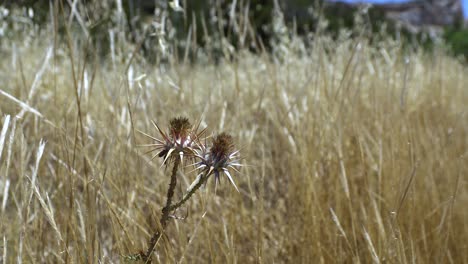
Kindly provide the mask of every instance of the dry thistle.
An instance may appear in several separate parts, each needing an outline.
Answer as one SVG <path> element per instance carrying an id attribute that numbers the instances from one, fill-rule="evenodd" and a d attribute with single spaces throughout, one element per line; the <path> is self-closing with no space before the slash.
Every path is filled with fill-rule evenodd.
<path id="1" fill-rule="evenodd" d="M 215 179 L 215 190 L 222 174 L 226 175 L 230 182 L 239 193 L 239 191 L 229 171 L 231 169 L 238 172 L 237 168 L 242 166 L 238 161 L 238 155 L 239 151 L 235 149 L 232 136 L 226 133 L 221 133 L 213 139 L 211 147 L 202 144 L 201 148 L 197 149 L 197 154 L 194 156 L 201 161 L 194 164 L 199 172 L 198 176 L 188 189 L 186 193 L 181 200 L 170 207 L 171 211 L 175 210 L 181 206 L 208 180 L 211 175 L 214 175 Z"/>
<path id="2" fill-rule="evenodd" d="M 165 134 L 156 123 L 152 121 L 152 123 L 161 135 L 162 139 L 159 139 L 142 132 L 141 133 L 155 141 L 153 144 L 143 145 L 153 147 L 149 152 L 158 151 L 151 159 L 152 161 L 156 156 L 163 158 L 163 165 L 169 162 L 173 163 L 171 178 L 166 197 L 166 204 L 162 209 L 160 221 L 163 230 L 157 230 L 153 235 L 148 243 L 148 248 L 145 254 L 140 256 L 146 261 L 151 260 L 151 256 L 154 249 L 168 223 L 170 216 L 172 200 L 177 183 L 177 173 L 179 164 L 183 162 L 184 157 L 195 158 L 195 149 L 199 147 L 198 143 L 199 139 L 203 132 L 198 133 L 193 128 L 188 119 L 184 117 L 180 117 L 170 120 L 169 133 Z"/>
<path id="3" fill-rule="evenodd" d="M 166 135 L 155 122 L 152 122 L 155 127 L 161 135 L 162 139 L 156 138 L 142 132 L 141 133 L 155 141 L 155 143 L 145 145 L 153 148 L 148 152 L 158 151 L 151 159 L 152 160 L 157 156 L 163 158 L 163 164 L 167 164 L 168 161 L 173 164 L 171 179 L 168 189 L 166 203 L 162 209 L 162 213 L 160 221 L 162 230 L 157 230 L 153 235 L 148 243 L 148 249 L 143 253 L 136 254 L 131 256 L 147 262 L 151 261 L 151 256 L 169 221 L 171 212 L 183 205 L 208 179 L 212 175 L 214 175 L 216 187 L 222 174 L 226 175 L 232 185 L 239 191 L 231 176 L 230 169 L 238 171 L 236 167 L 242 166 L 238 161 L 238 153 L 235 149 L 232 136 L 225 133 L 221 133 L 214 138 L 211 146 L 201 143 L 200 137 L 205 131 L 197 132 L 198 126 L 194 129 L 187 118 L 180 117 L 170 120 L 169 131 Z M 179 165 L 183 162 L 184 156 L 193 161 L 199 173 L 196 179 L 191 185 L 184 196 L 176 203 L 172 205 L 172 200 L 177 182 L 177 173 Z"/>
<path id="4" fill-rule="evenodd" d="M 200 160 L 197 164 L 196 162 L 197 169 L 201 170 L 207 179 L 210 175 L 214 175 L 216 187 L 220 179 L 220 177 L 223 173 L 229 179 L 230 183 L 234 186 L 237 191 L 239 191 L 233 179 L 229 170 L 231 169 L 237 171 L 237 167 L 243 166 L 238 162 L 238 155 L 239 151 L 235 149 L 232 136 L 226 133 L 221 133 L 214 138 L 211 147 L 208 149 L 203 147 L 200 152 L 199 150 L 196 155 Z"/>
<path id="5" fill-rule="evenodd" d="M 184 156 L 190 158 L 194 156 L 196 148 L 199 148 L 199 140 L 204 131 L 197 132 L 198 126 L 194 129 L 188 119 L 184 117 L 170 119 L 169 132 L 165 133 L 153 120 L 152 122 L 153 126 L 157 129 L 162 139 L 156 138 L 140 131 L 144 135 L 155 141 L 151 144 L 143 145 L 142 146 L 154 147 L 146 153 L 157 151 L 157 153 L 150 159 L 152 160 L 157 157 L 163 158 L 163 165 L 168 162 L 174 162 L 179 157 L 181 162 L 183 162 Z"/>

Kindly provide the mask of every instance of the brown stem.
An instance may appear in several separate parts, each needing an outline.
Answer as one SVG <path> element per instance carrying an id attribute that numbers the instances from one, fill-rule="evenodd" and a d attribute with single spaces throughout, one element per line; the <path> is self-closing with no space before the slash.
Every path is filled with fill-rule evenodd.
<path id="1" fill-rule="evenodd" d="M 205 175 L 200 175 L 200 177 L 193 187 L 190 189 L 188 191 L 183 197 L 182 199 L 173 205 L 171 205 L 170 209 L 171 211 L 175 210 L 181 206 L 188 200 L 189 200 L 194 193 L 200 188 L 207 179 L 207 176 Z"/>
<path id="2" fill-rule="evenodd" d="M 177 157 L 174 162 L 171 177 L 171 182 L 170 182 L 167 194 L 166 203 L 162 210 L 162 215 L 160 221 L 161 226 L 161 230 L 156 231 L 151 238 L 148 244 L 148 248 L 146 252 L 142 257 L 143 261 L 147 263 L 151 262 L 151 256 L 154 250 L 157 243 L 161 237 L 168 223 L 169 218 L 169 214 L 171 210 L 172 199 L 174 195 L 174 191 L 177 184 L 177 172 L 180 161 Z"/>
<path id="3" fill-rule="evenodd" d="M 174 195 L 174 191 L 177 183 L 177 172 L 180 161 L 177 157 L 174 162 L 171 178 L 171 180 L 167 194 L 166 204 L 162 210 L 162 216 L 160 220 L 161 226 L 162 226 L 164 230 L 166 226 L 169 219 L 170 208 L 172 203 L 172 199 Z"/>

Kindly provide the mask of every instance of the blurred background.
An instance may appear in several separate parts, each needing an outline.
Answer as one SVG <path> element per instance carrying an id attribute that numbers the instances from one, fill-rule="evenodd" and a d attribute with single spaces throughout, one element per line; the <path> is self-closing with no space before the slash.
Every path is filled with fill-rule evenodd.
<path id="1" fill-rule="evenodd" d="M 233 49 L 247 47 L 251 50 L 270 49 L 278 36 L 278 20 L 289 28 L 294 28 L 299 36 L 306 38 L 313 32 L 322 31 L 337 37 L 344 30 L 364 26 L 362 33 L 372 37 L 384 33 L 398 39 L 404 39 L 406 43 L 421 44 L 429 48 L 436 42 L 446 42 L 454 55 L 468 56 L 468 31 L 467 27 L 468 7 L 467 0 L 325 0 L 249 0 L 166 1 L 162 0 L 69 0 L 63 1 L 5 0 L 0 2 L 2 10 L 0 17 L 1 24 L 0 37 L 6 37 L 9 27 L 19 21 L 25 24 L 44 25 L 51 20 L 50 11 L 53 5 L 61 5 L 67 14 L 74 8 L 77 12 L 69 20 L 77 19 L 85 36 L 90 34 L 101 54 L 109 53 L 109 40 L 118 32 L 125 32 L 127 38 L 143 43 L 143 49 L 153 61 L 159 61 L 151 53 L 152 47 L 160 45 L 164 34 L 164 43 L 176 44 L 184 51 L 190 39 L 191 45 L 190 56 L 194 55 L 195 48 L 202 46 L 218 53 L 225 53 L 217 43 L 226 42 L 232 44 Z"/>

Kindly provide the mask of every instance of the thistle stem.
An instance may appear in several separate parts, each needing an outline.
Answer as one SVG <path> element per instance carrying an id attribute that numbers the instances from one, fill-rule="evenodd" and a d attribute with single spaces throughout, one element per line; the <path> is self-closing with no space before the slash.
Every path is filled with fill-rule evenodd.
<path id="1" fill-rule="evenodd" d="M 177 184 L 177 172 L 180 162 L 180 161 L 177 157 L 174 162 L 171 176 L 171 180 L 169 186 L 167 194 L 166 203 L 162 210 L 162 215 L 160 221 L 161 226 L 162 230 L 159 230 L 154 233 L 149 242 L 147 251 L 142 258 L 146 263 L 151 262 L 151 256 L 154 250 L 157 243 L 161 237 L 168 223 L 169 218 L 169 214 L 171 211 L 171 207 L 172 199 L 174 195 L 174 191 Z"/>
<path id="2" fill-rule="evenodd" d="M 163 207 L 162 212 L 162 216 L 160 220 L 161 225 L 164 229 L 167 225 L 167 223 L 169 219 L 169 214 L 171 210 L 171 207 L 172 199 L 174 195 L 175 188 L 177 184 L 177 171 L 180 163 L 180 159 L 176 158 L 174 162 L 172 171 L 171 180 L 168 190 L 167 194 L 166 205 Z"/>
<path id="3" fill-rule="evenodd" d="M 200 175 L 198 179 L 197 178 L 198 182 L 197 181 L 195 185 L 193 185 L 183 197 L 182 199 L 175 204 L 169 207 L 170 211 L 176 210 L 178 208 L 183 205 L 186 201 L 190 199 L 193 194 L 201 187 L 206 180 L 207 179 L 206 175 Z"/>

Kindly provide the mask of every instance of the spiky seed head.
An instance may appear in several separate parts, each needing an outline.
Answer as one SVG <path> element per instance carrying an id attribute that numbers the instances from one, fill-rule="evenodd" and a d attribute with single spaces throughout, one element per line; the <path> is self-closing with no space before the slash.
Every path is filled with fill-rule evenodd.
<path id="1" fill-rule="evenodd" d="M 210 150 L 212 158 L 213 158 L 215 163 L 220 163 L 228 160 L 230 154 L 234 152 L 234 145 L 232 136 L 226 133 L 221 133 L 213 139 L 212 145 Z"/>
<path id="2" fill-rule="evenodd" d="M 237 187 L 232 178 L 230 171 L 230 169 L 237 171 L 236 167 L 242 166 L 238 162 L 237 157 L 238 151 L 236 151 L 234 145 L 232 136 L 226 133 L 222 133 L 213 138 L 212 144 L 210 148 L 203 148 L 198 152 L 197 157 L 201 160 L 196 165 L 201 172 L 205 174 L 205 177 L 209 177 L 210 175 L 214 175 L 215 179 L 216 187 L 220 179 L 221 175 L 225 175 L 238 192 L 239 191 Z"/>
<path id="3" fill-rule="evenodd" d="M 190 134 L 192 127 L 191 123 L 190 123 L 188 118 L 184 117 L 178 117 L 170 120 L 170 134 L 173 139 L 186 139 Z"/>
<path id="4" fill-rule="evenodd" d="M 166 133 L 154 122 L 152 122 L 154 126 L 158 131 L 161 137 L 160 139 L 141 132 L 146 136 L 152 139 L 155 143 L 146 145 L 154 148 L 148 152 L 159 151 L 151 158 L 153 159 L 159 157 L 163 159 L 163 164 L 166 164 L 179 158 L 183 161 L 185 156 L 190 159 L 194 157 L 195 152 L 194 149 L 199 147 L 199 140 L 204 131 L 199 132 L 195 131 L 199 128 L 193 128 L 187 117 L 178 117 L 170 120 L 169 123 L 168 133 Z"/>

